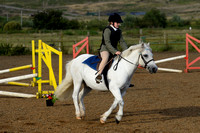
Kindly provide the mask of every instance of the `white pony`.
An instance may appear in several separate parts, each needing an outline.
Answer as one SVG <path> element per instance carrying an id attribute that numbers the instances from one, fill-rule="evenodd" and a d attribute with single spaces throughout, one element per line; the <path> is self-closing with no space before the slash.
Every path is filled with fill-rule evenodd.
<path id="1" fill-rule="evenodd" d="M 87 54 L 83 54 L 72 60 L 66 64 L 66 76 L 62 82 L 57 88 L 55 92 L 55 96 L 60 100 L 64 100 L 71 96 L 72 96 L 75 108 L 76 119 L 80 119 L 84 118 L 85 114 L 85 109 L 83 101 L 84 96 L 86 96 L 92 89 L 101 91 L 110 91 L 113 95 L 115 99 L 109 110 L 104 113 L 100 118 L 100 123 L 105 123 L 107 118 L 116 107 L 119 104 L 119 109 L 115 117 L 118 124 L 121 120 L 123 115 L 123 108 L 124 104 L 123 97 L 125 94 L 128 87 L 129 89 L 130 82 L 134 73 L 139 65 L 147 69 L 151 73 L 156 73 L 157 67 L 153 59 L 152 51 L 149 44 L 141 43 L 143 44 L 139 44 L 131 46 L 126 50 L 122 52 L 121 56 L 117 56 L 114 60 L 110 69 L 108 70 L 107 77 L 109 85 L 109 90 L 108 89 L 105 84 L 104 78 L 100 84 L 97 84 L 95 80 L 96 74 L 95 76 L 96 71 L 92 69 L 87 65 L 81 62 L 94 55 Z M 116 70 L 113 69 L 114 66 L 118 66 Z M 84 86 L 82 90 L 81 89 L 82 83 Z"/>

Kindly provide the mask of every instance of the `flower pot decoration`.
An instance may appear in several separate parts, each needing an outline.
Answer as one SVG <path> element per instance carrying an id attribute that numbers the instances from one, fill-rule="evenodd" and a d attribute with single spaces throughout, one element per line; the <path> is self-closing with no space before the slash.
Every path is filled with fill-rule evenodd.
<path id="1" fill-rule="evenodd" d="M 56 99 L 55 95 L 51 93 L 52 94 L 49 94 L 45 95 L 46 99 L 46 106 L 53 106 L 56 100 Z"/>

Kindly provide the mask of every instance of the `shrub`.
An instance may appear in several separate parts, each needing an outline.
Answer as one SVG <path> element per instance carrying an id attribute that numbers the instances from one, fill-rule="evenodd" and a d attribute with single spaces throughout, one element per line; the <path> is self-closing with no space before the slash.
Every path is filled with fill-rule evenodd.
<path id="1" fill-rule="evenodd" d="M 136 28 L 134 27 L 139 27 L 139 18 L 135 17 L 136 16 L 127 15 L 124 20 L 124 22 L 123 26 L 127 29 Z"/>
<path id="2" fill-rule="evenodd" d="M 67 29 L 79 29 L 80 27 L 80 22 L 79 24 L 78 20 L 70 20 L 68 23 L 68 24 L 66 28 Z"/>
<path id="3" fill-rule="evenodd" d="M 1 43 L 0 46 L 0 55 L 10 55 L 11 53 L 10 52 L 12 48 L 12 45 L 11 44 L 7 44 Z"/>
<path id="4" fill-rule="evenodd" d="M 102 20 L 101 21 L 97 19 L 94 19 L 90 21 L 85 25 L 87 25 L 87 29 L 92 30 L 98 30 L 102 31 L 108 23 L 106 22 L 108 21 Z"/>
<path id="5" fill-rule="evenodd" d="M 190 25 L 190 24 L 189 20 L 182 20 L 180 16 L 175 15 L 172 17 L 173 18 L 168 21 L 168 26 L 171 27 L 181 27 L 185 26 Z"/>
<path id="6" fill-rule="evenodd" d="M 5 26 L 6 20 L 6 18 L 0 16 L 0 28 L 2 31 L 4 24 Z"/>
<path id="7" fill-rule="evenodd" d="M 30 50 L 22 45 L 18 45 L 14 47 L 13 46 L 11 53 L 11 55 L 24 55 L 29 54 L 32 52 Z"/>
<path id="8" fill-rule="evenodd" d="M 4 43 L 0 44 L 0 55 L 10 55 L 8 56 L 12 55 L 10 56 L 15 55 L 22 55 L 31 54 L 30 48 L 29 50 L 28 48 L 21 46 L 23 45 L 18 45 L 14 47 L 13 46 L 12 44 L 2 44 Z"/>
<path id="9" fill-rule="evenodd" d="M 13 21 L 11 21 L 7 23 L 4 25 L 3 31 L 7 32 L 8 31 L 14 31 L 21 30 L 21 26 L 19 22 Z"/>
<path id="10" fill-rule="evenodd" d="M 27 20 L 23 20 L 23 27 L 33 27 L 33 23 L 32 20 L 25 19 Z"/>
<path id="11" fill-rule="evenodd" d="M 166 45 L 162 45 L 159 50 L 159 51 L 163 52 L 172 50 L 172 46 Z"/>

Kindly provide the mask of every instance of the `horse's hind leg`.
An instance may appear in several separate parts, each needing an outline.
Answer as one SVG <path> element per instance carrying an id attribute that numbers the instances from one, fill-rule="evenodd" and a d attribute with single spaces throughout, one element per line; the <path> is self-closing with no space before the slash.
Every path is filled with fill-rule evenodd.
<path id="1" fill-rule="evenodd" d="M 72 96 L 75 108 L 75 112 L 76 116 L 77 119 L 81 119 L 81 115 L 80 110 L 78 103 L 78 96 L 82 83 L 82 81 L 75 81 L 74 79 L 74 90 Z"/>
<path id="2" fill-rule="evenodd" d="M 82 120 L 85 116 L 85 108 L 83 100 L 86 95 L 91 91 L 91 88 L 87 87 L 84 83 L 84 87 L 79 94 L 79 104 L 81 116 Z"/>

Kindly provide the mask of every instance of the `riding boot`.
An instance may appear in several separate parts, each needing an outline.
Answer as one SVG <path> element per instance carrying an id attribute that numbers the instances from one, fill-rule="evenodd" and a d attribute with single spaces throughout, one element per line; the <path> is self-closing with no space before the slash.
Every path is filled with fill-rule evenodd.
<path id="1" fill-rule="evenodd" d="M 134 84 L 130 84 L 129 87 L 134 87 Z"/>
<path id="2" fill-rule="evenodd" d="M 95 79 L 97 84 L 100 84 L 98 83 L 102 82 L 102 75 L 100 73 Z"/>

